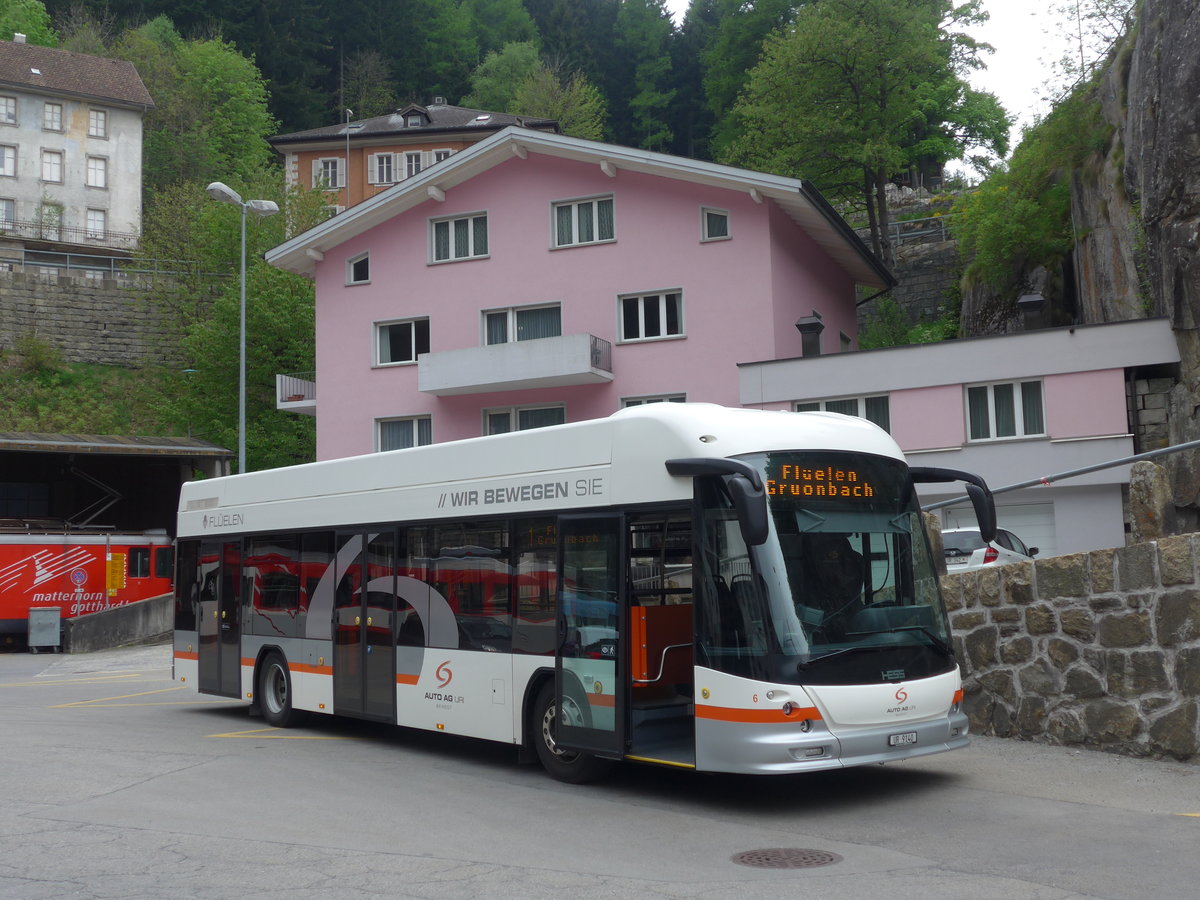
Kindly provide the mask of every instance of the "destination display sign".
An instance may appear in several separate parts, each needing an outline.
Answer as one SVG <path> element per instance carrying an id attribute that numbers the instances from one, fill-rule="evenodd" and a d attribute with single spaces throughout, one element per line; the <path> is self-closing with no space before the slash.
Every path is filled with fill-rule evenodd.
<path id="1" fill-rule="evenodd" d="M 806 499 L 817 499 L 872 500 L 879 493 L 879 485 L 875 483 L 879 472 L 868 473 L 861 468 L 843 465 L 800 465 L 787 463 L 778 466 L 776 477 L 766 479 L 766 494 L 771 497 Z"/>

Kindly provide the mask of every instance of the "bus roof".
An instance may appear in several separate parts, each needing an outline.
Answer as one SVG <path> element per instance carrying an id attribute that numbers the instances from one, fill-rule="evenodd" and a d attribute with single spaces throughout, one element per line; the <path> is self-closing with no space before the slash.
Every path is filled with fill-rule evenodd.
<path id="1" fill-rule="evenodd" d="M 684 499 L 692 495 L 690 479 L 669 476 L 664 464 L 667 459 L 695 457 L 734 457 L 754 452 L 788 450 L 844 450 L 904 459 L 899 447 L 886 432 L 863 419 L 832 413 L 799 413 L 729 408 L 712 404 L 662 402 L 623 409 L 606 418 L 531 430 L 332 460 L 186 483 L 180 492 L 179 536 L 322 527 L 413 519 L 492 515 Z"/>

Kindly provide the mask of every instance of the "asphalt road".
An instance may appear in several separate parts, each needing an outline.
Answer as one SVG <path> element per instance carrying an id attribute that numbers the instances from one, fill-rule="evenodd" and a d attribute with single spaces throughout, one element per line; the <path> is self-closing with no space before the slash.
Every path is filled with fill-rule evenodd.
<path id="1" fill-rule="evenodd" d="M 200 697 L 172 684 L 166 645 L 81 655 L 0 655 L 0 898 L 268 898 L 272 897 L 503 898 L 971 898 L 975 900 L 1098 898 L 1191 898 L 1200 890 L 1200 766 L 1120 757 L 996 739 L 976 739 L 969 750 L 899 764 L 782 779 L 712 776 L 628 765 L 600 785 L 559 785 L 504 746 L 327 718 L 310 727 L 281 732 L 247 716 L 246 704 Z M 775 849 L 820 851 L 828 865 L 787 869 L 747 867 L 732 860 L 740 852 Z"/>

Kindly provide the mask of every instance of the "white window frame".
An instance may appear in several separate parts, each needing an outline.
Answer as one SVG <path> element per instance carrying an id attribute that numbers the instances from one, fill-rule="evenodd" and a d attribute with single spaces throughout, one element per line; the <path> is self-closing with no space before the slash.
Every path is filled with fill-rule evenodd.
<path id="1" fill-rule="evenodd" d="M 550 232 L 552 249 L 558 249 L 616 242 L 615 194 L 604 194 L 555 202 L 551 204 Z M 612 205 L 612 235 L 601 238 L 600 231 L 599 203 L 606 201 Z M 561 209 L 571 209 L 571 233 L 570 240 L 560 242 L 558 229 L 559 213 Z M 580 240 L 580 215 L 584 205 L 591 205 L 587 213 L 591 219 L 592 239 Z"/>
<path id="2" fill-rule="evenodd" d="M 346 169 L 342 157 L 321 157 L 313 160 L 313 189 L 331 190 L 344 189 Z M 325 180 L 329 169 L 333 170 L 336 183 L 330 183 Z"/>
<path id="3" fill-rule="evenodd" d="M 554 409 L 562 411 L 562 424 L 567 421 L 565 403 L 542 403 L 516 406 L 489 408 L 482 410 L 482 434 L 485 436 L 516 431 L 533 430 L 538 427 L 553 427 L 543 426 L 521 427 L 521 414 Z M 492 417 L 497 417 L 507 415 L 509 419 L 509 427 L 507 431 L 492 431 Z"/>
<path id="4" fill-rule="evenodd" d="M 43 109 L 43 130 L 50 131 L 59 132 L 63 131 L 63 103 L 45 102 Z"/>
<path id="5" fill-rule="evenodd" d="M 965 431 L 969 443 L 987 443 L 1047 437 L 1044 384 L 1041 378 L 1035 378 L 964 385 L 963 394 Z M 997 436 L 996 387 L 1011 387 L 1014 407 L 1013 414 L 1015 433 Z M 975 437 L 972 432 L 970 393 L 986 388 L 988 435 Z M 1024 414 L 1024 385 L 1035 385 L 1037 390 L 1038 411 L 1041 422 L 1041 430 L 1031 430 Z"/>
<path id="6" fill-rule="evenodd" d="M 11 125 L 18 125 L 18 113 L 19 105 L 16 97 L 8 96 L 0 96 L 0 124 Z"/>
<path id="7" fill-rule="evenodd" d="M 48 183 L 63 183 L 63 175 L 64 153 L 60 151 L 42 149 L 41 154 L 41 181 Z"/>
<path id="8" fill-rule="evenodd" d="M 890 393 L 885 393 L 840 397 L 836 397 L 817 400 L 794 401 L 792 410 L 798 412 L 811 411 L 829 411 L 852 415 L 871 421 L 890 432 Z M 886 400 L 886 422 L 881 422 L 867 415 L 867 400 Z M 830 404 L 841 406 L 849 403 L 854 403 L 856 409 L 852 412 L 843 408 L 829 409 Z"/>
<path id="9" fill-rule="evenodd" d="M 427 343 L 429 336 L 429 325 L 430 321 L 428 317 L 413 317 L 409 318 L 381 321 L 373 324 L 373 367 L 413 366 L 417 364 L 419 355 L 430 351 L 421 349 L 418 340 L 418 323 L 425 323 Z M 410 327 L 409 340 L 410 359 L 403 359 L 383 361 L 381 351 L 381 342 L 384 331 L 393 327 L 406 325 Z"/>
<path id="10" fill-rule="evenodd" d="M 0 228 L 10 228 L 14 227 L 16 218 L 16 204 L 15 199 L 7 198 L 0 198 Z"/>
<path id="11" fill-rule="evenodd" d="M 102 240 L 106 237 L 107 231 L 107 211 L 102 209 L 88 208 L 85 214 L 85 233 L 88 238 Z"/>
<path id="12" fill-rule="evenodd" d="M 379 185 L 388 185 L 396 183 L 396 175 L 395 154 L 389 153 L 379 153 L 369 156 L 369 183 Z"/>
<path id="13" fill-rule="evenodd" d="M 686 338 L 686 331 L 682 290 L 677 288 L 658 291 L 651 291 L 620 295 L 617 302 L 618 324 L 618 343 L 639 343 Z M 663 330 L 660 334 L 646 335 L 646 313 L 649 302 L 657 300 L 659 323 Z M 637 335 L 633 337 L 626 337 L 626 311 L 627 301 L 637 301 Z M 668 324 L 668 314 L 672 296 L 674 299 L 678 331 L 674 332 L 666 331 Z"/>
<path id="14" fill-rule="evenodd" d="M 18 149 L 15 145 L 0 145 L 0 176 L 7 177 L 16 177 L 17 173 Z"/>
<path id="15" fill-rule="evenodd" d="M 437 163 L 443 161 L 453 155 L 454 151 L 449 148 L 438 148 L 433 150 L 432 151 L 432 159 L 433 163 Z"/>
<path id="16" fill-rule="evenodd" d="M 424 154 L 420 151 L 405 151 L 403 155 L 403 176 L 405 179 L 414 177 L 420 173 L 424 167 Z"/>
<path id="17" fill-rule="evenodd" d="M 666 402 L 682 403 L 686 401 L 686 393 L 678 393 L 676 394 L 648 395 L 623 398 L 621 402 L 622 408 L 626 408 L 655 403 Z"/>
<path id="18" fill-rule="evenodd" d="M 519 312 L 549 309 L 557 309 L 559 313 L 559 337 L 562 333 L 562 304 L 558 302 L 553 302 L 510 307 L 485 309 L 481 314 L 481 346 L 494 346 L 503 343 L 509 343 L 533 339 L 520 336 L 518 324 Z M 489 341 L 488 321 L 489 317 L 504 314 L 506 318 L 506 341 Z"/>
<path id="19" fill-rule="evenodd" d="M 107 116 L 107 111 L 102 109 L 89 108 L 88 113 L 88 136 L 93 138 L 102 139 L 108 139 Z"/>
<path id="20" fill-rule="evenodd" d="M 383 432 L 385 424 L 393 424 L 406 423 L 410 426 L 412 440 L 411 447 L 432 445 L 432 418 L 428 415 L 390 417 L 375 419 L 375 446 L 376 452 L 388 452 L 383 449 Z M 424 430 L 428 431 L 423 441 L 421 433 L 423 423 L 427 423 L 428 427 Z"/>
<path id="21" fill-rule="evenodd" d="M 86 160 L 85 181 L 86 186 L 101 189 L 108 189 L 107 179 L 108 158 L 99 156 L 88 156 Z"/>
<path id="22" fill-rule="evenodd" d="M 370 254 L 368 250 L 346 259 L 345 284 L 348 286 L 353 286 L 371 283 L 371 275 Z M 357 277 L 356 270 L 358 264 L 366 262 L 366 268 L 365 277 Z"/>
<path id="23" fill-rule="evenodd" d="M 727 241 L 731 239 L 731 219 L 729 211 L 713 207 L 701 207 L 701 242 Z M 709 215 L 723 216 L 725 221 L 725 235 L 714 235 L 709 232 Z"/>
<path id="24" fill-rule="evenodd" d="M 488 232 L 487 211 L 482 211 L 446 217 L 429 219 L 429 264 L 447 264 L 489 257 L 490 237 Z M 438 227 L 443 224 L 447 226 L 448 240 L 448 256 L 440 258 L 437 255 L 437 237 Z M 467 220 L 467 245 L 464 253 L 458 254 L 456 222 Z M 475 223 L 481 217 L 484 221 L 484 241 L 486 245 L 482 252 L 478 252 Z"/>
<path id="25" fill-rule="evenodd" d="M 424 117 L 419 114 L 407 114 L 405 122 L 406 127 L 423 127 L 424 123 Z"/>

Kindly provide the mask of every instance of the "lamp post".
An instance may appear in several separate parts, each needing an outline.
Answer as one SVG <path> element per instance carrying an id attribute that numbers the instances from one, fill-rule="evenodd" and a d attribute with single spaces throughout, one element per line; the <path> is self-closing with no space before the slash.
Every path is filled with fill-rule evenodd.
<path id="1" fill-rule="evenodd" d="M 267 200 L 252 200 L 244 201 L 238 193 L 223 183 L 214 181 L 205 189 L 210 198 L 241 207 L 240 298 L 239 349 L 239 410 L 238 433 L 238 473 L 245 473 L 246 469 L 246 216 L 247 210 L 262 219 L 279 213 L 279 208 L 275 202 Z"/>

